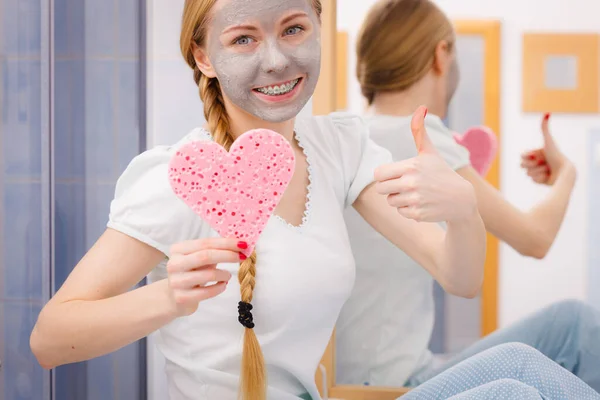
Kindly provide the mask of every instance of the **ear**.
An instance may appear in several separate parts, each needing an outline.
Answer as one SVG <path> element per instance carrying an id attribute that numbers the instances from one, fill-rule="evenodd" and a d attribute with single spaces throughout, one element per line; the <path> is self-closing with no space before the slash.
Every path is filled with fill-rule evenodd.
<path id="1" fill-rule="evenodd" d="M 446 40 L 441 40 L 438 44 L 435 49 L 433 67 L 434 72 L 438 75 L 445 75 L 448 71 L 452 63 L 453 57 L 452 47 L 450 43 Z"/>
<path id="2" fill-rule="evenodd" d="M 193 43 L 193 52 L 195 61 L 197 66 L 203 74 L 209 78 L 215 78 L 216 74 L 208 56 L 206 52 L 203 48 L 199 46 L 195 43 Z"/>

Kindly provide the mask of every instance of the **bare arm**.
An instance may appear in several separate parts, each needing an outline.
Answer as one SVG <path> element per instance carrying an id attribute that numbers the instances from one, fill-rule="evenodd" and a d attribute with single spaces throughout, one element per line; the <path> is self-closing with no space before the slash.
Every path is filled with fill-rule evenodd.
<path id="1" fill-rule="evenodd" d="M 488 183 L 471 167 L 461 168 L 457 172 L 472 184 L 477 195 L 479 211 L 483 219 L 487 230 L 522 254 L 537 258 L 544 258 L 551 247 L 557 235 L 565 215 L 575 181 L 575 168 L 569 163 L 562 168 L 547 197 L 530 210 L 526 212 L 519 210 L 508 202 L 499 191 Z"/>
<path id="2" fill-rule="evenodd" d="M 447 222 L 446 232 L 436 223 L 419 222 L 404 217 L 398 213 L 396 208 L 390 206 L 384 197 L 376 191 L 375 185 L 371 185 L 363 191 L 353 206 L 369 224 L 428 271 L 448 293 L 463 297 L 472 298 L 476 296 L 482 284 L 486 244 L 485 229 L 480 216 L 475 209 L 467 217 Z"/>
<path id="3" fill-rule="evenodd" d="M 108 229 L 100 238 L 75 268 L 63 285 L 41 312 L 30 339 L 31 348 L 43 367 L 50 368 L 63 364 L 90 359 L 114 351 L 146 336 L 170 321 L 176 316 L 168 296 L 167 281 L 158 282 L 132 291 L 126 292 L 140 280 L 165 257 L 161 252 L 122 233 Z"/>
<path id="4" fill-rule="evenodd" d="M 414 158 L 379 166 L 375 172 L 375 183 L 365 188 L 355 201 L 353 205 L 368 223 L 427 270 L 449 293 L 464 297 L 474 297 L 478 292 L 482 283 L 485 258 L 486 238 L 485 228 L 478 212 L 476 198 L 472 185 L 453 171 L 439 155 L 427 134 L 424 124 L 426 109 L 421 106 L 413 115 L 411 127 L 419 155 Z M 447 222 L 446 232 L 439 226 L 437 222 Z"/>
<path id="5" fill-rule="evenodd" d="M 174 245 L 168 267 L 169 278 L 134 290 L 128 291 L 165 257 L 161 252 L 139 241 L 112 229 L 107 229 L 72 272 L 62 287 L 43 309 L 33 330 L 30 340 L 32 350 L 42 367 L 51 368 L 64 364 L 86 360 L 112 352 L 146 336 L 177 318 L 195 312 L 199 301 L 216 296 L 224 291 L 227 282 L 231 277 L 231 273 L 216 268 L 218 263 L 240 261 L 236 240 L 219 238 L 195 240 Z"/>

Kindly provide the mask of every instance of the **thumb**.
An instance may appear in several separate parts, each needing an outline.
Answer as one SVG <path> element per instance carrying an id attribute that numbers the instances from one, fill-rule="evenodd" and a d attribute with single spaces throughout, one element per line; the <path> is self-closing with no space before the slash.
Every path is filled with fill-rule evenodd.
<path id="1" fill-rule="evenodd" d="M 411 122 L 411 129 L 418 153 L 420 154 L 425 153 L 437 153 L 437 152 L 427 133 L 425 126 L 425 117 L 427 114 L 427 108 L 424 106 L 420 106 L 413 115 Z"/>
<path id="2" fill-rule="evenodd" d="M 555 144 L 552 136 L 549 129 L 549 125 L 550 113 L 546 113 L 543 118 L 541 126 L 544 141 L 545 147 L 551 146 L 555 146 Z"/>

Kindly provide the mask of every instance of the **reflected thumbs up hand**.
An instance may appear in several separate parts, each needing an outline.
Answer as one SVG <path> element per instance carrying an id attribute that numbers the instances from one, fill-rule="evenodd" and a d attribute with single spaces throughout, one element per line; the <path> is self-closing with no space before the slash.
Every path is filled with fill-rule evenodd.
<path id="1" fill-rule="evenodd" d="M 477 207 L 474 190 L 471 184 L 459 175 L 442 159 L 428 135 L 425 126 L 426 107 L 421 106 L 415 111 L 411 123 L 411 129 L 418 153 L 416 157 L 381 166 L 375 171 L 376 186 L 378 193 L 387 196 L 388 202 L 391 206 L 396 207 L 399 213 L 407 218 L 419 221 L 432 222 L 452 221 L 472 216 Z"/>
<path id="2" fill-rule="evenodd" d="M 559 149 L 550 132 L 549 125 L 550 113 L 544 115 L 541 126 L 544 143 L 543 147 L 525 152 L 522 156 L 521 167 L 525 169 L 534 182 L 549 185 L 553 185 L 560 173 L 567 167 L 574 169 L 573 164 L 564 155 Z"/>

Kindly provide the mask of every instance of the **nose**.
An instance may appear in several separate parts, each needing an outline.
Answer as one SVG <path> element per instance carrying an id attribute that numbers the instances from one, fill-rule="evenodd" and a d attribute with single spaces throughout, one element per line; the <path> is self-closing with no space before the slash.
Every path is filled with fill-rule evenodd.
<path id="1" fill-rule="evenodd" d="M 265 44 L 263 55 L 263 61 L 262 63 L 264 72 L 269 73 L 277 73 L 282 72 L 287 69 L 289 65 L 289 61 L 287 56 L 282 50 L 276 40 L 269 40 Z"/>

